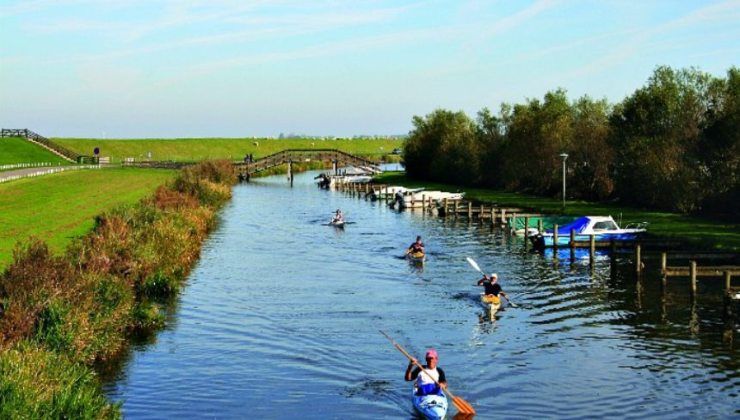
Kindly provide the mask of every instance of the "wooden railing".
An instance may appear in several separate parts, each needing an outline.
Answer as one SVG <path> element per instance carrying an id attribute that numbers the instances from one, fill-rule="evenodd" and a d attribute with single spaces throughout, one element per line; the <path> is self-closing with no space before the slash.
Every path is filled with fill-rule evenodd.
<path id="1" fill-rule="evenodd" d="M 240 173 L 249 175 L 277 166 L 284 164 L 305 162 L 315 160 L 335 162 L 340 165 L 366 166 L 377 167 L 377 162 L 336 149 L 286 149 L 261 158 L 251 162 L 236 162 L 235 164 Z"/>

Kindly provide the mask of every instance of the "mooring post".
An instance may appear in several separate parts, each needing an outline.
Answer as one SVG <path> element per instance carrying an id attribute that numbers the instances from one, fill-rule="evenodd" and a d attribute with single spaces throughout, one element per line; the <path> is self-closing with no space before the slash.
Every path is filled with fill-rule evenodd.
<path id="1" fill-rule="evenodd" d="M 448 198 L 444 198 L 443 202 L 444 204 L 444 210 L 443 217 L 447 217 L 448 208 L 449 200 Z"/>
<path id="2" fill-rule="evenodd" d="M 596 249 L 595 240 L 595 236 L 594 234 L 590 234 L 590 246 L 589 261 L 592 266 L 594 264 L 595 254 L 595 247 Z"/>
<path id="3" fill-rule="evenodd" d="M 730 271 L 726 271 L 724 272 L 725 288 L 725 292 L 728 293 L 730 292 L 731 286 L 731 275 Z"/>
<path id="4" fill-rule="evenodd" d="M 554 224 L 553 235 L 553 246 L 554 250 L 557 250 L 558 246 L 558 224 Z"/>
<path id="5" fill-rule="evenodd" d="M 524 249 L 526 252 L 528 245 L 528 239 L 527 232 L 528 234 L 529 217 L 525 215 L 524 220 L 524 232 L 522 236 L 523 236 L 524 241 Z"/>
<path id="6" fill-rule="evenodd" d="M 641 246 L 638 242 L 635 246 L 635 269 L 637 274 L 640 274 L 642 271 L 641 250 Z"/>
<path id="7" fill-rule="evenodd" d="M 570 241 L 569 245 L 572 249 L 576 247 L 575 238 L 575 229 L 571 229 L 570 232 Z"/>
<path id="8" fill-rule="evenodd" d="M 667 254 L 666 252 L 662 252 L 661 255 L 661 273 L 663 273 L 665 275 L 667 267 Z"/>
<path id="9" fill-rule="evenodd" d="M 538 233 L 543 233 L 544 229 L 544 222 L 542 218 L 540 217 L 538 220 Z"/>
<path id="10" fill-rule="evenodd" d="M 697 266 L 696 261 L 691 260 L 693 261 L 690 261 L 690 274 L 691 290 L 691 294 L 693 298 L 696 295 L 697 291 Z"/>
<path id="11" fill-rule="evenodd" d="M 491 223 L 492 227 L 495 223 L 495 206 L 492 205 L 490 211 Z"/>
<path id="12" fill-rule="evenodd" d="M 505 208 L 502 208 L 501 211 L 501 218 L 500 223 L 502 226 L 506 224 L 506 212 Z"/>
<path id="13" fill-rule="evenodd" d="M 426 206 L 426 195 L 424 194 L 422 194 L 422 208 L 423 210 Z"/>
<path id="14" fill-rule="evenodd" d="M 293 179 L 292 164 L 292 160 L 289 160 L 288 163 L 288 178 L 290 182 L 291 188 L 293 185 Z"/>
<path id="15" fill-rule="evenodd" d="M 468 214 L 468 218 L 471 219 L 472 219 L 472 202 L 468 202 L 468 208 L 467 210 Z"/>
<path id="16" fill-rule="evenodd" d="M 459 217 L 458 216 L 459 206 L 459 201 L 461 200 L 455 200 L 454 203 L 454 208 L 455 218 Z"/>

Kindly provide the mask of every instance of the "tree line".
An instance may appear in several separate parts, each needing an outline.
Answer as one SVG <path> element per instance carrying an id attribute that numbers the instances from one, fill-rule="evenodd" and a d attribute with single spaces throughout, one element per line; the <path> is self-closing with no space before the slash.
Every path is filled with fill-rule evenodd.
<path id="1" fill-rule="evenodd" d="M 423 117 L 416 116 L 404 152 L 407 174 L 414 178 L 557 197 L 562 187 L 562 153 L 567 153 L 567 198 L 620 202 L 647 208 L 727 217 L 737 220 L 740 195 L 737 172 L 740 155 L 740 69 L 732 66 L 724 77 L 717 77 L 693 68 L 677 70 L 662 65 L 656 69 L 645 85 L 617 104 L 584 96 L 571 102 L 563 88 L 547 92 L 542 99 L 529 99 L 523 104 L 502 104 L 497 115 L 484 107 L 473 120 L 463 112 L 439 109 Z"/>

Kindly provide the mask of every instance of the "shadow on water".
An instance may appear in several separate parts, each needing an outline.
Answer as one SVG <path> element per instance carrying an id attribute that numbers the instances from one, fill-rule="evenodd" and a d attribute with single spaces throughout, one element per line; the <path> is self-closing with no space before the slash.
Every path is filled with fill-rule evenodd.
<path id="1" fill-rule="evenodd" d="M 121 372 L 108 378 L 106 389 L 112 399 L 122 402 L 126 418 L 197 416 L 272 418 L 413 418 L 409 384 L 402 380 L 407 361 L 377 331 L 383 328 L 418 358 L 430 347 L 437 348 L 452 391 L 474 404 L 480 418 L 504 417 L 729 417 L 736 413 L 740 383 L 735 323 L 723 316 L 719 283 L 702 279 L 698 299 L 691 299 L 686 279 L 672 279 L 664 292 L 654 263 L 636 280 L 630 254 L 598 254 L 591 265 L 588 255 L 525 250 L 520 238 L 511 237 L 488 225 L 389 210 L 387 206 L 315 187 L 310 173 L 297 176 L 291 189 L 282 176 L 259 179 L 235 188 L 233 200 L 223 212 L 222 222 L 207 243 L 176 307 L 168 309 L 168 327 L 149 342 L 135 345 L 111 370 Z M 488 272 L 497 272 L 504 290 L 519 307 L 504 307 L 491 317 L 479 301 L 480 288 L 473 285 L 481 277 L 464 259 L 470 255 Z M 423 236 L 429 259 L 419 267 L 400 256 L 418 234 Z M 322 226 L 323 217 L 339 207 L 356 223 L 342 231 Z"/>

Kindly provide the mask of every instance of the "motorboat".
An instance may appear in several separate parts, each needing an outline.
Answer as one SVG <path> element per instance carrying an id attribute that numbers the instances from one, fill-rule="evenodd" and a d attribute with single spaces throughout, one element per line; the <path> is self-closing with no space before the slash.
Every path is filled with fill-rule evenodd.
<path id="1" fill-rule="evenodd" d="M 389 186 L 385 187 L 373 186 L 371 190 L 368 194 L 368 196 L 372 201 L 395 197 L 397 193 L 402 195 L 406 194 L 412 194 L 424 190 L 424 188 L 409 188 L 401 186 Z"/>
<path id="2" fill-rule="evenodd" d="M 457 192 L 457 193 L 438 191 L 429 191 L 425 190 L 401 195 L 396 194 L 396 198 L 391 204 L 391 206 L 398 205 L 400 209 L 405 209 L 422 208 L 426 206 L 435 207 L 446 199 L 451 200 L 462 200 L 464 193 Z"/>
<path id="3" fill-rule="evenodd" d="M 596 241 L 608 241 L 612 240 L 624 242 L 636 241 L 646 230 L 647 223 L 642 223 L 634 225 L 630 225 L 624 228 L 620 228 L 611 216 L 583 216 L 570 223 L 558 227 L 558 233 L 557 246 L 569 246 L 571 231 L 575 233 L 574 239 L 577 241 L 589 241 L 591 236 L 594 235 Z M 528 237 L 536 247 L 544 248 L 547 247 L 552 247 L 554 243 L 554 233 L 552 228 Z"/>

